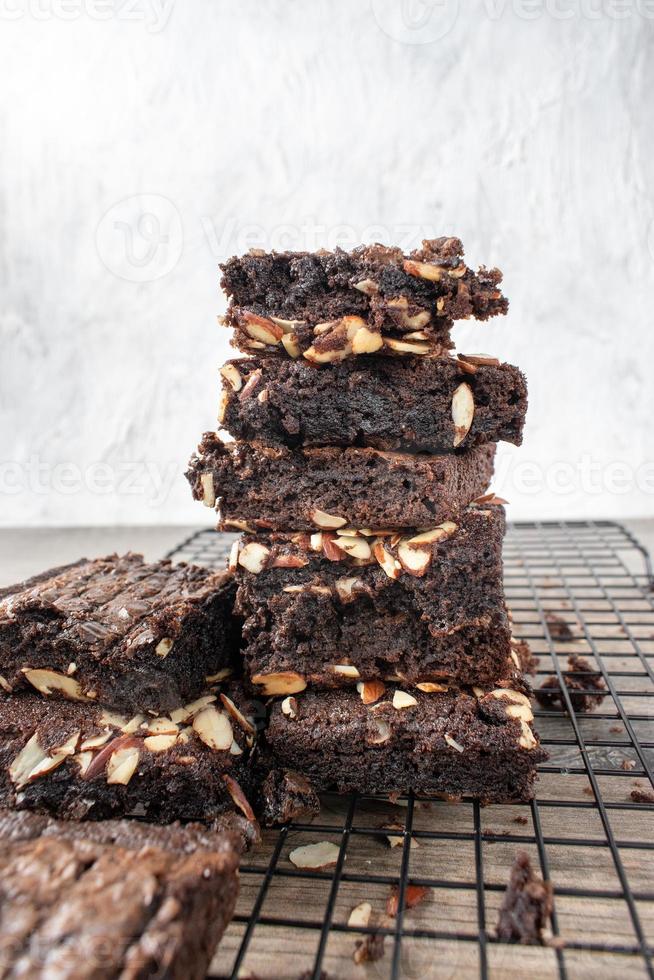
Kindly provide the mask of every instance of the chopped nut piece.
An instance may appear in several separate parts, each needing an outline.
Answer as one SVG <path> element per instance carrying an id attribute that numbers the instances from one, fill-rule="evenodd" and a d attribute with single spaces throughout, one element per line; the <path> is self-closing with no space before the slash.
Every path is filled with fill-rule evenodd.
<path id="1" fill-rule="evenodd" d="M 176 723 L 182 723 L 189 720 L 206 706 L 218 700 L 215 695 L 206 695 L 178 709 L 174 709 L 170 714 L 171 719 Z"/>
<path id="2" fill-rule="evenodd" d="M 390 725 L 383 719 L 371 715 L 370 718 L 371 723 L 375 729 L 374 733 L 369 735 L 368 742 L 373 745 L 383 744 L 390 739 L 391 735 Z M 384 704 L 389 702 L 380 702 Z M 379 705 L 375 705 L 375 707 L 379 707 Z"/>
<path id="3" fill-rule="evenodd" d="M 445 521 L 440 525 L 432 529 L 417 535 L 407 540 L 407 543 L 410 548 L 419 548 L 424 545 L 433 543 L 444 539 L 452 535 L 457 529 L 457 524 L 451 521 Z"/>
<path id="4" fill-rule="evenodd" d="M 193 718 L 192 727 L 202 741 L 211 748 L 217 751 L 225 751 L 230 748 L 233 738 L 233 729 L 229 719 L 226 714 L 217 710 L 214 705 L 207 705 Z"/>
<path id="5" fill-rule="evenodd" d="M 424 575 L 431 561 L 431 553 L 423 550 L 418 550 L 410 546 L 409 539 L 402 539 L 398 547 L 398 557 L 403 569 L 410 574 L 419 577 Z"/>
<path id="6" fill-rule="evenodd" d="M 84 753 L 89 750 L 100 747 L 106 743 L 112 736 L 112 732 L 108 730 L 96 736 L 91 737 L 83 741 L 80 746 L 80 752 Z"/>
<path id="7" fill-rule="evenodd" d="M 301 355 L 301 350 L 297 341 L 295 334 L 291 333 L 282 335 L 282 343 L 288 355 L 294 359 L 298 359 Z"/>
<path id="8" fill-rule="evenodd" d="M 377 294 L 379 290 L 378 284 L 374 281 L 370 279 L 364 279 L 359 282 L 354 284 L 354 288 L 369 296 Z"/>
<path id="9" fill-rule="evenodd" d="M 207 675 L 204 680 L 209 684 L 216 683 L 220 682 L 232 676 L 233 672 L 232 667 L 225 667 L 216 673 L 212 675 Z"/>
<path id="10" fill-rule="evenodd" d="M 163 734 L 159 735 L 148 736 L 144 740 L 144 745 L 149 751 L 156 752 L 164 751 L 172 747 L 177 741 L 177 734 Z"/>
<path id="11" fill-rule="evenodd" d="M 372 912 L 372 905 L 368 902 L 363 902 L 352 909 L 348 919 L 348 926 L 353 927 L 367 927 L 369 923 Z"/>
<path id="12" fill-rule="evenodd" d="M 371 704 L 379 700 L 385 692 L 385 684 L 381 681 L 374 680 L 372 681 L 361 682 L 357 684 L 357 690 L 361 697 L 362 702 L 366 705 Z"/>
<path id="13" fill-rule="evenodd" d="M 237 568 L 240 549 L 240 542 L 237 540 L 233 542 L 231 547 L 230 552 L 228 563 L 228 567 L 229 571 L 234 572 Z"/>
<path id="14" fill-rule="evenodd" d="M 134 774 L 138 765 L 139 757 L 139 749 L 133 745 L 118 749 L 112 753 L 107 763 L 107 784 L 127 785 Z"/>
<path id="15" fill-rule="evenodd" d="M 417 700 L 415 697 L 404 691 L 397 689 L 394 693 L 392 701 L 393 707 L 399 710 L 417 705 Z"/>
<path id="16" fill-rule="evenodd" d="M 81 701 L 92 700 L 87 696 L 83 694 L 80 684 L 73 678 L 48 669 L 39 669 L 23 668 L 22 672 L 29 682 L 44 695 L 48 695 L 55 691 L 72 700 Z"/>
<path id="17" fill-rule="evenodd" d="M 361 579 L 354 577 L 347 577 L 336 579 L 334 584 L 337 593 L 342 602 L 346 602 L 352 599 L 355 586 L 362 584 Z"/>
<path id="18" fill-rule="evenodd" d="M 322 870 L 334 866 L 337 862 L 340 848 L 334 843 L 326 841 L 316 843 L 299 847 L 289 853 L 289 860 L 297 867 L 307 870 Z"/>
<path id="19" fill-rule="evenodd" d="M 232 364 L 225 364 L 220 370 L 221 375 L 236 393 L 242 388 L 242 377 L 236 366 Z"/>
<path id="20" fill-rule="evenodd" d="M 29 782 L 31 773 L 38 767 L 48 758 L 48 754 L 43 748 L 40 743 L 37 733 L 35 733 L 29 740 L 14 759 L 9 768 L 9 774 L 12 781 L 19 789 Z"/>
<path id="21" fill-rule="evenodd" d="M 251 338 L 267 345 L 277 346 L 280 342 L 284 334 L 284 332 L 280 326 L 272 321 L 257 315 L 250 312 L 242 313 L 242 317 L 245 322 L 244 328 Z"/>
<path id="22" fill-rule="evenodd" d="M 394 338 L 385 337 L 384 344 L 390 349 L 398 353 L 403 353 L 419 355 L 423 355 L 429 353 L 430 349 L 430 345 L 425 343 L 401 341 Z"/>
<path id="23" fill-rule="evenodd" d="M 342 664 L 338 665 L 333 665 L 332 670 L 336 673 L 353 678 L 358 678 L 360 674 L 359 670 L 354 666 L 349 664 Z"/>
<path id="24" fill-rule="evenodd" d="M 519 718 L 521 727 L 521 735 L 518 742 L 519 746 L 528 750 L 533 748 L 538 744 L 532 730 L 527 722 Z"/>
<path id="25" fill-rule="evenodd" d="M 268 548 L 257 542 L 250 542 L 241 549 L 238 559 L 239 564 L 247 570 L 254 574 L 259 574 L 263 569 L 270 552 Z"/>
<path id="26" fill-rule="evenodd" d="M 389 578 L 396 579 L 400 576 L 401 567 L 392 554 L 385 549 L 382 541 L 377 541 L 373 548 L 373 555 L 382 569 Z"/>
<path id="27" fill-rule="evenodd" d="M 4 676 L 0 675 L 0 687 L 7 693 L 11 693 L 13 689 L 9 683 Z"/>
<path id="28" fill-rule="evenodd" d="M 243 714 L 232 700 L 226 694 L 220 693 L 220 699 L 226 709 L 242 730 L 248 734 L 253 735 L 257 734 L 254 726 Z"/>
<path id="29" fill-rule="evenodd" d="M 435 264 L 406 259 L 403 263 L 404 270 L 409 274 L 416 277 L 425 279 L 429 281 L 437 282 L 442 279 L 445 271 L 442 267 Z"/>
<path id="30" fill-rule="evenodd" d="M 219 397 L 219 402 L 218 406 L 217 419 L 219 426 L 222 426 L 224 422 L 226 413 L 229 403 L 229 394 L 227 390 L 222 390 Z"/>
<path id="31" fill-rule="evenodd" d="M 172 649 L 174 642 L 172 638 L 165 637 L 167 638 L 162 638 L 155 648 L 155 653 L 163 659 L 169 654 Z"/>
<path id="32" fill-rule="evenodd" d="M 457 387 L 453 395 L 451 411 L 455 430 L 455 434 L 453 445 L 456 448 L 462 443 L 469 431 L 473 420 L 475 407 L 473 394 L 472 390 L 468 384 L 464 382 Z"/>
<path id="33" fill-rule="evenodd" d="M 237 781 L 232 777 L 227 774 L 223 774 L 222 778 L 226 785 L 228 792 L 236 806 L 237 806 L 248 820 L 255 822 L 255 816 L 251 806 Z"/>
<path id="34" fill-rule="evenodd" d="M 464 753 L 464 747 L 457 741 L 452 737 L 448 734 L 446 732 L 443 737 L 446 742 L 449 746 L 453 748 L 460 753 Z"/>
<path id="35" fill-rule="evenodd" d="M 281 709 L 284 714 L 291 718 L 297 718 L 297 700 L 292 696 L 288 696 L 281 702 Z"/>
<path id="36" fill-rule="evenodd" d="M 422 682 L 415 684 L 416 688 L 426 693 L 439 693 L 448 691 L 448 686 L 434 682 Z"/>
<path id="37" fill-rule="evenodd" d="M 458 353 L 457 357 L 460 361 L 464 361 L 475 366 L 485 366 L 483 365 L 497 366 L 501 365 L 499 359 L 489 355 L 483 354 L 464 354 Z"/>
<path id="38" fill-rule="evenodd" d="M 352 353 L 359 354 L 372 353 L 380 349 L 384 345 L 384 341 L 381 335 L 378 331 L 373 331 L 364 325 L 356 333 L 352 341 Z"/>
<path id="39" fill-rule="evenodd" d="M 339 548 L 351 557 L 365 560 L 371 558 L 371 548 L 367 541 L 361 537 L 356 537 L 340 535 L 335 538 L 334 542 L 335 546 Z"/>
<path id="40" fill-rule="evenodd" d="M 335 529 L 343 527 L 347 524 L 347 519 L 336 515 L 331 515 L 319 509 L 314 509 L 309 515 L 311 520 L 319 527 L 327 529 Z"/>
<path id="41" fill-rule="evenodd" d="M 409 884 L 405 887 L 404 902 L 404 908 L 412 908 L 418 905 L 429 894 L 430 890 L 428 887 Z M 394 885 L 387 900 L 386 909 L 386 914 L 394 918 L 397 916 L 399 905 L 399 887 Z"/>
<path id="42" fill-rule="evenodd" d="M 262 688 L 262 693 L 268 695 L 277 695 L 298 693 L 306 688 L 306 679 L 297 673 L 289 671 L 264 675 L 260 674 L 252 675 L 251 680 L 254 685 Z"/>
<path id="43" fill-rule="evenodd" d="M 304 326 L 306 321 L 294 319 L 294 320 L 283 319 L 275 316 L 271 316 L 270 319 L 284 331 L 284 335 L 292 334 L 296 330 Z"/>

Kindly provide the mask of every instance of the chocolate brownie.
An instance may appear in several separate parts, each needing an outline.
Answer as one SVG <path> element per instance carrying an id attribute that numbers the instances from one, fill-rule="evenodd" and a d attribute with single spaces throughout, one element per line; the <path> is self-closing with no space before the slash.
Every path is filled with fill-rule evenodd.
<path id="1" fill-rule="evenodd" d="M 160 977 L 201 980 L 232 914 L 238 893 L 238 851 L 228 836 L 178 828 L 170 833 L 133 822 L 127 827 L 104 831 L 101 823 L 92 834 L 89 825 L 50 821 L 44 826 L 30 814 L 21 814 L 9 824 L 0 817 L 0 917 L 3 926 L 0 947 L 0 972 L 2 976 L 94 978 Z"/>
<path id="2" fill-rule="evenodd" d="M 500 911 L 497 932 L 498 939 L 508 942 L 519 942 L 525 944 L 543 944 L 543 931 L 551 915 L 553 906 L 552 883 L 543 881 L 533 870 L 527 852 L 521 851 L 517 855 L 511 871 L 510 879 Z"/>
<path id="3" fill-rule="evenodd" d="M 524 375 L 514 366 L 477 354 L 470 360 L 447 358 L 412 358 L 406 359 L 371 357 L 364 362 L 349 360 L 322 369 L 301 360 L 255 357 L 229 361 L 221 370 L 223 389 L 219 422 L 237 439 L 262 441 L 269 445 L 306 446 L 366 446 L 386 451 L 441 452 L 504 440 L 520 446 L 527 405 L 527 389 Z"/>
<path id="4" fill-rule="evenodd" d="M 243 619 L 243 654 L 252 684 L 265 694 L 292 693 L 308 685 L 326 687 L 350 685 L 359 680 L 396 678 L 414 684 L 449 678 L 462 683 L 483 684 L 505 675 L 512 650 L 510 624 L 504 603 L 501 552 L 505 521 L 502 507 L 469 507 L 456 522 L 448 521 L 425 532 L 392 533 L 320 531 L 313 534 L 247 534 L 233 546 L 230 562 L 239 580 L 235 610 Z"/>
<path id="5" fill-rule="evenodd" d="M 0 805 L 49 813 L 62 818 L 99 820 L 109 817 L 136 814 L 163 824 L 177 819 L 209 821 L 234 810 L 253 822 L 248 796 L 252 794 L 250 757 L 256 734 L 251 705 L 233 686 L 228 692 L 209 694 L 164 716 L 152 717 L 141 713 L 129 719 L 96 705 L 62 700 L 47 700 L 28 693 L 0 698 Z"/>
<path id="6" fill-rule="evenodd" d="M 306 822 L 314 818 L 320 812 L 320 804 L 317 794 L 305 777 L 296 772 L 285 770 L 272 770 L 266 775 L 261 788 L 261 819 L 265 826 L 288 823 L 293 820 Z"/>
<path id="7" fill-rule="evenodd" d="M 353 690 L 320 692 L 306 691 L 274 703 L 266 736 L 266 749 L 272 765 L 291 768 L 305 775 L 318 792 L 330 790 L 379 794 L 414 792 L 472 796 L 488 802 L 526 801 L 531 798 L 537 763 L 547 757 L 531 727 L 532 713 L 527 697 L 521 691 L 500 687 L 474 693 L 460 690 L 432 693 L 389 687 L 373 691 L 368 698 L 365 686 L 360 694 Z"/>
<path id="8" fill-rule="evenodd" d="M 206 678 L 227 668 L 238 643 L 231 614 L 235 589 L 229 575 L 196 566 L 165 561 L 147 564 L 140 555 L 129 554 L 79 562 L 49 570 L 27 581 L 0 591 L 0 684 L 5 691 L 25 689 L 87 702 L 95 701 L 130 711 L 168 710 L 199 695 L 206 686 Z"/>
<path id="9" fill-rule="evenodd" d="M 281 446 L 267 447 L 260 443 L 224 443 L 213 433 L 206 433 L 196 455 L 191 459 L 187 476 L 195 498 L 209 505 L 217 504 L 222 528 L 257 527 L 272 530 L 310 530 L 350 525 L 367 528 L 432 526 L 457 515 L 462 509 L 486 490 L 492 476 L 495 445 L 481 446 L 464 453 L 435 456 L 383 452 L 373 449 L 327 447 L 290 449 Z"/>
<path id="10" fill-rule="evenodd" d="M 508 305 L 499 288 L 502 277 L 498 269 L 472 271 L 464 264 L 461 240 L 450 237 L 424 241 L 422 247 L 405 256 L 400 249 L 380 245 L 362 246 L 349 253 L 339 248 L 332 252 L 267 253 L 257 250 L 223 263 L 221 284 L 231 301 L 224 322 L 236 330 L 234 344 L 245 351 L 260 350 L 305 358 L 315 363 L 333 363 L 358 354 L 422 355 L 441 352 L 452 346 L 449 334 L 453 320 L 472 317 L 482 320 L 507 311 Z"/>

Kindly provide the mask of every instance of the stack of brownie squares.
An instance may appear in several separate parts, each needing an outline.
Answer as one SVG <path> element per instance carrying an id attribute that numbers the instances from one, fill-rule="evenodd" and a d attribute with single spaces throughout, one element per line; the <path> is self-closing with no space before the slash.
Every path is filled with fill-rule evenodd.
<path id="1" fill-rule="evenodd" d="M 250 702 L 232 677 L 236 633 L 232 616 L 234 584 L 230 574 L 166 560 L 148 564 L 137 554 L 78 561 L 0 591 L 0 807 L 36 811 L 69 820 L 99 820 L 135 815 L 160 824 L 177 820 L 213 822 L 215 828 L 235 832 L 245 844 L 257 836 L 251 804 L 254 792 L 250 760 L 256 737 Z"/>
<path id="2" fill-rule="evenodd" d="M 219 529 L 240 531 L 229 560 L 237 582 L 235 610 L 243 622 L 242 657 L 246 684 L 269 703 L 261 757 L 272 771 L 292 770 L 308 780 L 316 791 L 469 795 L 487 801 L 526 800 L 532 795 L 537 763 L 545 757 L 535 732 L 524 672 L 530 658 L 524 645 L 512 638 L 502 579 L 503 505 L 488 490 L 498 440 L 520 444 L 527 402 L 525 379 L 518 369 L 489 356 L 452 355 L 451 327 L 458 318 L 486 319 L 507 310 L 498 269 L 468 269 L 458 238 L 429 240 L 409 255 L 382 245 L 312 253 L 267 253 L 257 250 L 224 263 L 222 284 L 230 300 L 223 322 L 234 331 L 233 344 L 245 354 L 223 366 L 219 423 L 234 440 L 206 433 L 187 473 L 195 497 L 219 512 Z"/>

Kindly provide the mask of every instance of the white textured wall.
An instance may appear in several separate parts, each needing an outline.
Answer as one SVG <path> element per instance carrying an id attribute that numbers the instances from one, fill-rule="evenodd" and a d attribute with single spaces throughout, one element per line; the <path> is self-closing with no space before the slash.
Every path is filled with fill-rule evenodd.
<path id="1" fill-rule="evenodd" d="M 424 235 L 460 234 L 471 262 L 502 266 L 511 314 L 496 325 L 463 324 L 455 334 L 462 350 L 488 350 L 522 366 L 530 381 L 531 403 L 525 446 L 503 451 L 496 487 L 512 500 L 514 517 L 651 515 L 654 511 L 653 419 L 654 178 L 654 2 L 650 0 L 464 0 L 406 0 L 229 0 L 0 0 L 0 263 L 2 268 L 0 378 L 0 522 L 9 523 L 200 522 L 210 516 L 191 501 L 181 471 L 201 432 L 214 424 L 218 366 L 228 353 L 227 338 L 214 323 L 223 302 L 218 293 L 216 265 L 222 257 L 252 245 L 315 246 L 379 239 L 412 247 Z"/>

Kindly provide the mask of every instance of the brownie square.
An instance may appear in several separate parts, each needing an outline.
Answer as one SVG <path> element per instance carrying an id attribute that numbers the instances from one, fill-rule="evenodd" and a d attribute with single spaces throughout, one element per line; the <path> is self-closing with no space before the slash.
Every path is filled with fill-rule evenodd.
<path id="1" fill-rule="evenodd" d="M 464 453 L 435 456 L 382 452 L 372 449 L 327 447 L 289 449 L 282 446 L 269 447 L 258 443 L 224 443 L 213 433 L 206 433 L 196 455 L 192 458 L 187 475 L 195 498 L 218 507 L 222 528 L 261 528 L 271 530 L 309 530 L 350 526 L 372 528 L 431 526 L 456 515 L 474 499 L 483 494 L 492 478 L 495 445 L 481 446 Z"/>
<path id="2" fill-rule="evenodd" d="M 228 668 L 238 641 L 231 615 L 235 588 L 229 575 L 186 564 L 173 565 L 168 560 L 147 564 L 139 554 L 113 555 L 49 570 L 27 581 L 0 591 L 0 684 L 6 691 L 31 690 L 90 703 L 94 701 L 129 711 L 168 710 L 199 695 L 206 688 L 206 678 Z"/>
<path id="3" fill-rule="evenodd" d="M 371 794 L 419 793 L 474 797 L 486 802 L 525 802 L 532 797 L 537 764 L 547 758 L 531 726 L 533 716 L 527 696 L 520 690 L 504 687 L 468 691 L 454 689 L 431 693 L 391 686 L 375 688 L 368 683 L 360 691 L 305 691 L 274 703 L 266 736 L 266 751 L 271 766 L 284 766 L 301 773 L 318 792 L 330 790 Z"/>
<path id="4" fill-rule="evenodd" d="M 256 250 L 223 263 L 221 284 L 231 301 L 223 323 L 235 329 L 234 345 L 249 353 L 256 351 L 304 358 L 312 363 L 333 363 L 362 354 L 378 353 L 393 356 L 438 354 L 452 346 L 449 333 L 453 320 L 472 317 L 482 320 L 507 311 L 508 304 L 498 287 L 502 277 L 499 270 L 480 268 L 476 273 L 465 265 L 461 241 L 452 237 L 423 241 L 423 247 L 405 256 L 400 249 L 380 245 L 362 246 L 349 253 L 339 248 L 333 251 L 269 253 Z"/>
<path id="5" fill-rule="evenodd" d="M 351 685 L 361 680 L 398 679 L 413 685 L 450 678 L 460 683 L 484 684 L 506 675 L 512 652 L 510 624 L 504 602 L 501 547 L 505 526 L 504 508 L 471 506 L 455 521 L 447 521 L 424 532 L 373 533 L 328 531 L 290 534 L 247 534 L 233 548 L 231 559 L 238 582 L 236 612 L 243 617 L 243 654 L 252 685 L 265 694 L 291 693 L 307 686 L 328 687 Z"/>
<path id="6" fill-rule="evenodd" d="M 167 823 L 176 820 L 210 821 L 234 812 L 255 823 L 250 802 L 254 779 L 250 759 L 256 738 L 257 710 L 235 685 L 203 694 L 202 698 L 156 717 L 140 713 L 130 718 L 93 704 L 43 698 L 29 693 L 0 698 L 0 806 L 43 812 L 66 819 L 100 820 L 115 816 L 138 815 L 154 822 Z"/>
<path id="7" fill-rule="evenodd" d="M 382 450 L 439 453 L 504 440 L 520 446 L 527 406 L 527 388 L 524 376 L 516 367 L 485 356 L 466 358 L 389 358 L 372 356 L 364 360 L 351 359 L 325 367 L 315 366 L 303 359 L 295 360 L 257 356 L 229 361 L 221 370 L 223 390 L 219 421 L 236 439 L 262 441 L 269 445 L 304 446 L 365 446 Z"/>
<path id="8" fill-rule="evenodd" d="M 5 976 L 98 978 L 162 976 L 184 980 L 201 980 L 233 913 L 238 891 L 238 850 L 230 836 L 209 831 L 155 828 L 137 822 L 97 825 L 92 833 L 88 825 L 49 820 L 28 813 L 0 814 L 0 915 L 3 925 L 3 941 L 0 948 L 0 972 Z"/>

